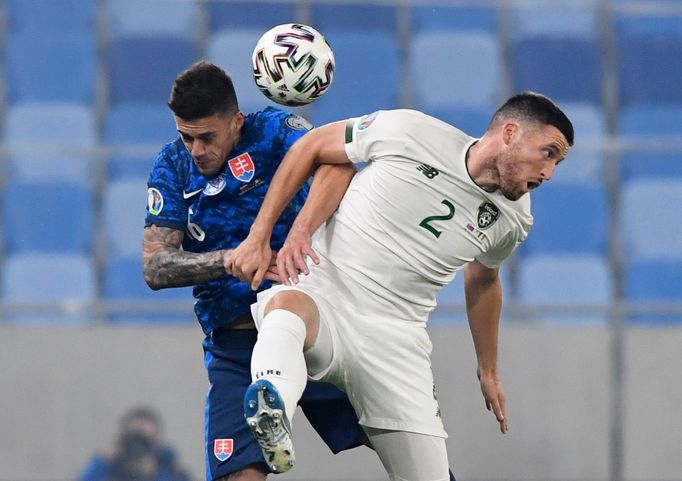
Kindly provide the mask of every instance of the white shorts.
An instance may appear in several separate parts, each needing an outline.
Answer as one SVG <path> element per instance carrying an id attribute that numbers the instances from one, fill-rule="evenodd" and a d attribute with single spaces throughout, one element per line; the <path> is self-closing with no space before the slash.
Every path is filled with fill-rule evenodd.
<path id="1" fill-rule="evenodd" d="M 259 294 L 252 310 L 256 325 L 260 326 L 268 300 L 275 294 L 283 290 L 298 290 L 310 296 L 316 304 L 320 313 L 320 329 L 329 329 L 332 352 L 329 365 L 308 376 L 312 379 L 333 383 L 346 392 L 357 413 L 361 425 L 377 429 L 406 431 L 446 438 L 435 393 L 430 357 L 432 346 L 423 322 L 413 322 L 373 314 L 371 295 L 349 277 L 332 266 L 322 257 L 320 264 L 312 267 L 309 276 L 300 276 L 300 282 L 294 286 L 277 285 Z M 319 348 L 317 344 L 306 353 Z"/>

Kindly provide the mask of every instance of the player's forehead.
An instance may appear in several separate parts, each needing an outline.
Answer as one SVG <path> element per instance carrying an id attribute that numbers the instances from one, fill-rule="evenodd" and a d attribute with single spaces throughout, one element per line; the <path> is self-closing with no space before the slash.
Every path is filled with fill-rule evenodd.
<path id="1" fill-rule="evenodd" d="M 570 147 L 566 138 L 562 132 L 555 126 L 547 124 L 536 124 L 531 125 L 529 136 L 535 144 L 542 148 L 549 147 L 555 148 L 562 158 L 566 156 Z"/>
<path id="2" fill-rule="evenodd" d="M 189 120 L 183 119 L 175 115 L 175 121 L 177 130 L 182 133 L 193 136 L 217 132 L 225 128 L 229 118 L 228 114 L 222 113 L 217 113 L 210 116 Z"/>

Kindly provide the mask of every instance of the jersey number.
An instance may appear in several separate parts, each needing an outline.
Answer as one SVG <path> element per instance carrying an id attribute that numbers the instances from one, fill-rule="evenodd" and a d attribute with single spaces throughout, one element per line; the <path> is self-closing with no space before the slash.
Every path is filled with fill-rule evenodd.
<path id="1" fill-rule="evenodd" d="M 427 230 L 433 234 L 437 238 L 439 238 L 442 232 L 431 225 L 432 222 L 443 220 L 448 220 L 454 217 L 455 213 L 455 208 L 453 204 L 446 199 L 441 201 L 441 204 L 445 205 L 448 209 L 448 213 L 443 215 L 437 215 L 429 216 L 423 219 L 419 224 L 419 226 Z"/>
<path id="2" fill-rule="evenodd" d="M 190 217 L 195 212 L 190 208 L 188 212 L 187 230 L 191 237 L 192 237 L 198 241 L 203 241 L 205 238 L 205 232 L 201 229 L 199 225 L 190 221 Z"/>

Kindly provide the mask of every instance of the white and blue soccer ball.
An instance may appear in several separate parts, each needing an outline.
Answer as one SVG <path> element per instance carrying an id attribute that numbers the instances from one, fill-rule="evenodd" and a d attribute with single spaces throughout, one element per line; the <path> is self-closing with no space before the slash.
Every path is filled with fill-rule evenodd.
<path id="1" fill-rule="evenodd" d="M 269 98 L 279 104 L 290 106 L 301 106 L 311 103 L 326 93 L 332 83 L 335 66 L 333 51 L 323 35 L 312 27 L 301 24 L 283 24 L 272 28 L 261 37 L 256 46 L 252 56 L 254 79 L 259 89 Z"/>

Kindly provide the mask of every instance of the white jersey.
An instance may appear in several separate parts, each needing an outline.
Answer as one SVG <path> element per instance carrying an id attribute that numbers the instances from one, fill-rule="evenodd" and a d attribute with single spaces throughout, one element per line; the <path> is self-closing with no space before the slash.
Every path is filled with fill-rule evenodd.
<path id="1" fill-rule="evenodd" d="M 435 306 L 437 293 L 468 263 L 476 259 L 488 267 L 497 267 L 525 238 L 532 223 L 529 194 L 516 201 L 510 201 L 498 192 L 488 193 L 473 182 L 466 168 L 465 155 L 476 139 L 443 122 L 413 110 L 382 111 L 347 121 L 345 145 L 347 156 L 354 163 L 367 162 L 367 166 L 354 177 L 336 213 L 315 235 L 313 248 L 331 264 L 361 286 L 369 295 L 359 303 L 358 309 L 367 308 L 398 319 L 425 322 Z"/>

